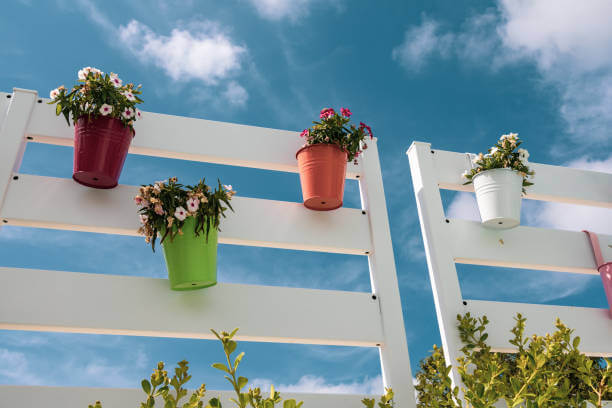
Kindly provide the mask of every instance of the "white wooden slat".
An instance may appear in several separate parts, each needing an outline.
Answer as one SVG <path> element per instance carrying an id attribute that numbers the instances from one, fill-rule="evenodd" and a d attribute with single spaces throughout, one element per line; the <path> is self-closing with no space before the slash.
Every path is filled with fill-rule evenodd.
<path id="1" fill-rule="evenodd" d="M 505 267 L 542 270 L 599 275 L 591 247 L 587 236 L 583 232 L 548 229 L 524 226 L 520 226 L 512 229 L 502 230 L 486 228 L 479 222 L 457 219 L 450 219 L 445 228 L 450 238 L 449 243 L 455 262 L 459 263 Z M 598 234 L 604 259 L 612 261 L 612 236 Z"/>
<path id="2" fill-rule="evenodd" d="M 407 152 L 415 195 L 427 261 L 443 348 L 446 361 L 455 362 L 459 356 L 462 345 L 456 325 L 456 316 L 465 312 L 455 263 L 451 253 L 448 249 L 450 243 L 444 216 L 444 211 L 435 173 L 434 160 L 430 143 L 413 142 Z M 461 378 L 457 370 L 453 369 L 450 374 L 453 384 L 461 388 Z"/>
<path id="3" fill-rule="evenodd" d="M 525 330 L 527 336 L 534 334 L 543 335 L 547 333 L 551 333 L 556 330 L 554 325 L 557 318 L 560 318 L 563 323 L 574 330 L 574 334 L 581 338 L 579 349 L 587 355 L 612 357 L 612 322 L 606 309 L 531 304 L 473 300 L 468 300 L 466 308 L 473 316 L 479 316 L 486 315 L 491 323 L 487 331 L 489 335 L 487 342 L 495 351 L 508 352 L 514 352 L 513 346 L 507 342 L 513 337 L 509 330 L 516 324 L 514 318 L 518 312 L 527 318 Z"/>
<path id="4" fill-rule="evenodd" d="M 334 211 L 320 212 L 308 210 L 300 203 L 284 202 L 235 196 L 232 201 L 235 212 L 228 211 L 226 219 L 221 222 L 219 243 L 364 255 L 371 249 L 368 219 L 359 209 L 342 208 Z M 5 205 L 0 211 L 0 217 L 12 225 L 119 234 L 136 236 L 139 223 L 133 198 L 137 193 L 137 187 L 121 185 L 111 190 L 98 190 L 82 186 L 72 180 L 22 174 L 10 184 Z M 40 199 L 43 191 L 44 199 Z"/>
<path id="5" fill-rule="evenodd" d="M 44 407 L 49 408 L 85 408 L 99 399 L 104 408 L 116 408 L 137 407 L 144 399 L 144 392 L 138 389 L 100 388 L 78 387 L 53 387 L 0 385 L 0 397 L 4 406 L 18 408 Z M 360 402 L 362 398 L 367 397 L 374 398 L 374 396 L 366 395 L 340 394 L 285 393 L 281 388 L 279 391 L 284 400 L 293 398 L 299 401 L 304 401 L 304 408 L 358 408 L 362 406 Z M 206 392 L 204 402 L 213 397 L 221 397 L 223 406 L 235 406 L 228 398 L 236 395 L 229 391 L 217 391 L 211 390 Z M 190 381 L 194 383 L 201 380 L 195 378 Z M 269 390 L 262 390 L 267 397 Z M 186 401 L 185 397 L 182 401 Z"/>
<path id="6" fill-rule="evenodd" d="M 9 99 L 8 109 L 0 114 L 1 123 L 0 124 L 0 155 L 0 209 L 6 197 L 8 187 L 13 174 L 20 166 L 26 144 L 25 142 L 24 133 L 31 115 L 33 107 L 36 103 L 37 95 L 35 91 L 27 91 L 16 89 Z"/>
<path id="7" fill-rule="evenodd" d="M 290 172 L 297 172 L 296 152 L 304 142 L 299 136 L 298 132 L 273 129 L 147 112 L 143 112 L 143 118 L 135 122 L 136 135 L 130 148 L 130 153 L 186 160 L 198 161 Z M 73 146 L 74 130 L 68 125 L 63 117 L 57 117 L 55 113 L 55 105 L 48 105 L 49 99 L 43 99 L 43 103 L 35 106 L 27 131 L 27 136 L 34 142 L 68 146 Z M 347 177 L 355 179 L 360 172 L 359 166 L 349 163 L 347 167 Z"/>
<path id="8" fill-rule="evenodd" d="M 577 169 L 536 163 L 528 164 L 535 172 L 534 185 L 528 188 L 526 198 L 529 199 L 612 208 L 612 174 Z M 462 185 L 466 181 L 460 176 L 470 165 L 466 154 L 440 150 L 434 150 L 435 173 L 439 187 L 445 189 L 473 192 L 473 185 Z"/>
<path id="9" fill-rule="evenodd" d="M 363 177 L 360 182 L 360 188 L 362 192 L 362 205 L 368 215 L 372 237 L 373 250 L 369 258 L 370 274 L 373 291 L 378 298 L 380 303 L 383 329 L 385 341 L 380 350 L 384 386 L 394 388 L 396 405 L 403 407 L 415 407 L 414 390 L 401 303 L 386 205 L 377 145 L 377 140 L 373 140 L 361 159 L 363 171 Z"/>
<path id="10" fill-rule="evenodd" d="M 84 333 L 203 339 L 214 339 L 209 329 L 229 330 L 240 327 L 237 340 L 267 342 L 360 346 L 373 347 L 383 343 L 379 304 L 367 293 L 221 283 L 211 288 L 185 292 L 171 291 L 166 279 L 7 268 L 0 268 L 0 329 Z"/>

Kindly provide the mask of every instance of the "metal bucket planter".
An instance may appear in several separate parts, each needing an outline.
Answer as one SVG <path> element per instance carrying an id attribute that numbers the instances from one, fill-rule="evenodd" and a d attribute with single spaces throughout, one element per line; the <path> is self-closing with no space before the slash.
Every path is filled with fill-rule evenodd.
<path id="1" fill-rule="evenodd" d="M 73 179 L 79 183 L 93 188 L 108 189 L 116 186 L 126 158 L 131 141 L 134 135 L 132 130 L 124 125 L 119 119 L 101 116 L 97 117 L 82 116 L 75 122 L 74 156 L 74 164 Z"/>
<path id="2" fill-rule="evenodd" d="M 217 281 L 217 248 L 218 234 L 216 229 L 211 228 L 207 239 L 205 233 L 201 233 L 197 237 L 194 232 L 195 218 L 191 216 L 185 220 L 182 235 L 176 235 L 172 241 L 167 237 L 162 243 L 171 289 L 179 291 L 199 289 L 215 285 Z"/>
<path id="3" fill-rule="evenodd" d="M 296 154 L 298 164 L 303 197 L 304 206 L 310 209 L 320 211 L 334 210 L 342 206 L 347 163 L 347 153 L 334 144 L 316 144 L 301 148 Z"/>
<path id="4" fill-rule="evenodd" d="M 521 199 L 523 178 L 515 170 L 504 168 L 483 171 L 472 178 L 473 182 L 482 223 L 487 227 L 493 228 L 504 229 L 512 228 L 520 224 Z"/>

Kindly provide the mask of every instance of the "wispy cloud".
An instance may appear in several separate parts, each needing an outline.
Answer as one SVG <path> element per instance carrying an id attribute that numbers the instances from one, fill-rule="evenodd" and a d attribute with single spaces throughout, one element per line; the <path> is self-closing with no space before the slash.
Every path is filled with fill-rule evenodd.
<path id="1" fill-rule="evenodd" d="M 346 383 L 328 383 L 324 377 L 311 375 L 304 375 L 295 384 L 275 384 L 275 388 L 284 392 L 317 393 L 346 394 L 362 394 L 366 395 L 377 394 L 381 394 L 383 391 L 382 379 L 380 375 L 371 378 L 367 377 L 361 381 L 357 381 Z M 270 380 L 261 378 L 257 378 L 252 381 L 254 385 L 264 389 L 269 389 L 274 382 Z"/>
<path id="2" fill-rule="evenodd" d="M 338 11 L 342 11 L 342 0 L 334 0 L 325 2 L 318 0 L 249 0 L 249 1 L 261 17 L 268 20 L 277 21 L 285 19 L 295 23 L 300 19 L 309 15 L 311 7 L 317 2 L 323 4 L 328 8 L 331 6 Z"/>
<path id="3" fill-rule="evenodd" d="M 78 0 L 78 4 L 85 15 L 94 23 L 105 31 L 112 45 L 121 44 L 121 49 L 135 56 L 142 64 L 151 65 L 160 69 L 177 84 L 185 84 L 191 81 L 204 88 L 204 93 L 211 91 L 222 96 L 233 106 L 239 107 L 245 105 L 248 99 L 248 91 L 236 81 L 237 76 L 242 72 L 247 49 L 244 45 L 239 45 L 231 38 L 226 29 L 216 22 L 202 19 L 188 22 L 182 22 L 167 35 L 156 31 L 136 19 L 130 20 L 128 24 L 117 27 L 106 14 L 101 11 L 94 2 L 87 0 Z M 214 98 L 203 98 L 202 100 L 215 105 Z"/>
<path id="4" fill-rule="evenodd" d="M 443 30 L 440 22 L 424 17 L 421 24 L 407 29 L 403 42 L 393 50 L 392 57 L 412 73 L 417 72 L 434 58 L 455 58 L 465 63 L 476 63 L 495 70 L 518 63 L 526 63 L 535 65 L 543 81 L 556 87 L 560 94 L 559 113 L 567 125 L 568 141 L 574 145 L 573 152 L 587 153 L 591 148 L 610 146 L 610 130 L 612 126 L 612 63 L 612 26 L 608 21 L 612 11 L 612 3 L 605 0 L 596 0 L 579 4 L 569 0 L 547 0 L 535 2 L 507 0 L 498 0 L 497 7 L 468 18 L 458 31 Z M 565 147 L 558 147 L 552 152 L 563 158 L 569 155 Z"/>

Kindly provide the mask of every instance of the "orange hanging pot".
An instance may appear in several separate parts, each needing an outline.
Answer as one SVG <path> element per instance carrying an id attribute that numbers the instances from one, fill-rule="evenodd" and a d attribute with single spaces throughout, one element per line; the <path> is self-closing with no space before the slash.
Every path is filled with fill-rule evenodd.
<path id="1" fill-rule="evenodd" d="M 347 153 L 335 144 L 314 144 L 301 148 L 296 154 L 300 177 L 304 206 L 312 210 L 323 211 L 333 210 L 342 207 L 347 163 Z"/>

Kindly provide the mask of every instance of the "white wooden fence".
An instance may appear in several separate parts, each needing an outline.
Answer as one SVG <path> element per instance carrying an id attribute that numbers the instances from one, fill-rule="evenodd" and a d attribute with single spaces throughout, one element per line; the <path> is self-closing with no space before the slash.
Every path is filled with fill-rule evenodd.
<path id="1" fill-rule="evenodd" d="M 496 351 L 513 352 L 507 340 L 517 312 L 527 317 L 526 334 L 554 332 L 554 322 L 558 317 L 581 337 L 580 349 L 588 355 L 612 357 L 612 322 L 605 309 L 556 306 L 503 302 L 466 300 L 462 298 L 455 264 L 459 263 L 599 275 L 587 236 L 582 232 L 565 231 L 522 226 L 507 230 L 487 229 L 478 222 L 446 218 L 439 190 L 473 191 L 473 185 L 463 185 L 461 174 L 471 167 L 467 154 L 432 149 L 429 143 L 414 142 L 407 153 L 409 159 L 432 287 L 445 357 L 449 364 L 454 363 L 460 354 L 461 342 L 458 334 L 456 316 L 468 312 L 476 316 L 486 315 L 490 320 L 488 341 Z M 534 163 L 529 163 L 536 174 L 535 185 L 529 188 L 526 199 L 586 205 L 595 207 L 612 208 L 612 174 L 602 173 Z M 612 261 L 612 236 L 599 235 L 604 258 Z M 455 384 L 460 384 L 460 377 L 454 369 L 451 376 Z"/>
<path id="2" fill-rule="evenodd" d="M 379 348 L 384 386 L 393 386 L 398 406 L 407 408 L 416 406 L 377 147 L 374 141 L 357 165 L 350 164 L 346 177 L 359 180 L 363 209 L 344 208 L 329 212 L 312 212 L 298 203 L 235 197 L 233 201 L 235 212 L 228 215 L 219 238 L 221 243 L 351 254 L 369 257 L 372 293 L 359 293 L 220 283 L 212 288 L 190 292 L 172 292 L 165 280 L 137 277 L 101 275 L 9 268 L 0 268 L 0 329 L 210 339 L 209 328 L 240 328 L 238 340 L 270 342 L 375 347 Z M 81 186 L 71 180 L 17 173 L 27 142 L 73 146 L 73 131 L 35 91 L 16 89 L 12 94 L 0 93 L 0 218 L 5 225 L 10 225 L 128 235 L 136 235 L 138 221 L 132 199 L 137 187 L 121 185 L 111 190 L 96 190 Z M 135 124 L 136 134 L 130 153 L 290 172 L 297 172 L 295 154 L 301 143 L 298 133 L 152 113 L 147 113 Z M 3 406 L 83 407 L 91 401 L 102 398 L 105 408 L 135 406 L 141 394 L 134 390 L 57 387 L 0 386 L 0 401 Z M 358 407 L 361 395 L 296 395 L 311 407 Z M 239 310 L 229 299 L 242 298 Z M 45 192 L 45 200 L 34 199 L 41 191 Z M 105 308 L 95 307 L 103 301 Z"/>

